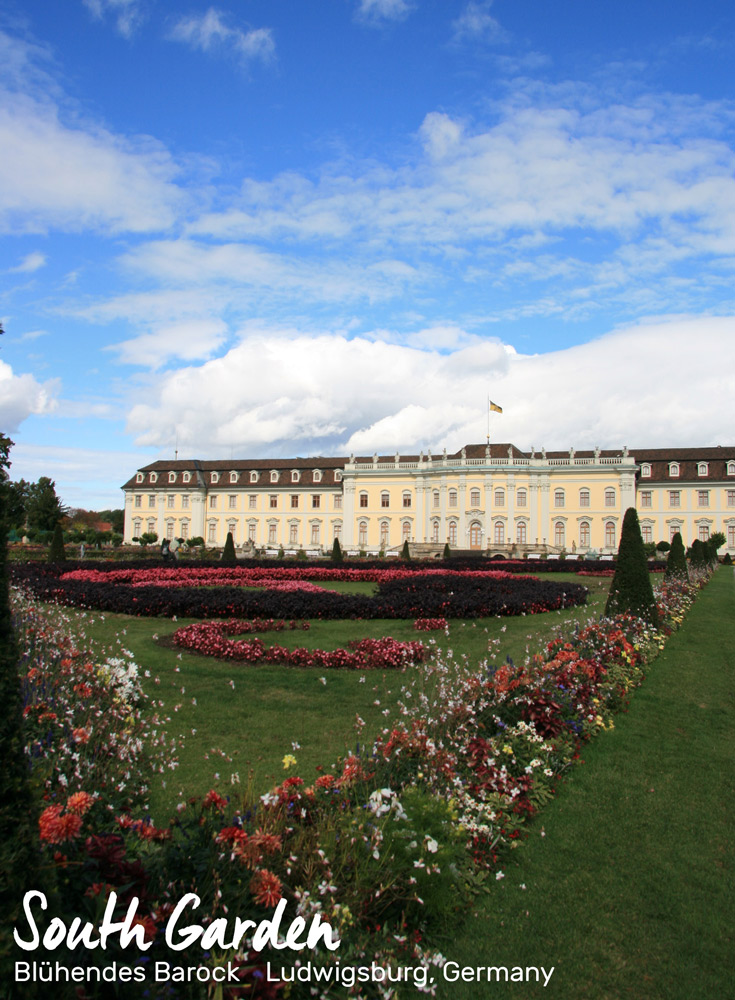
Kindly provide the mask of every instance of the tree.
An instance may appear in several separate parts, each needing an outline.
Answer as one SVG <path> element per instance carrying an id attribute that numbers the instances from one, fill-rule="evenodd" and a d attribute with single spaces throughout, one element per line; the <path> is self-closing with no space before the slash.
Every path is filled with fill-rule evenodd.
<path id="1" fill-rule="evenodd" d="M 679 577 L 688 580 L 688 570 L 685 550 L 680 532 L 676 532 L 672 539 L 665 574 L 665 578 Z"/>
<path id="2" fill-rule="evenodd" d="M 331 555 L 331 560 L 336 563 L 341 563 L 343 560 L 343 556 L 339 540 L 336 536 L 334 539 Z"/>
<path id="3" fill-rule="evenodd" d="M 235 549 L 233 536 L 231 532 L 228 532 L 221 558 L 221 562 L 226 565 L 237 565 L 237 558 Z"/>
<path id="4" fill-rule="evenodd" d="M 605 615 L 615 615 L 628 612 L 658 625 L 658 613 L 647 565 L 637 512 L 632 506 L 626 511 L 623 522 L 615 572 L 612 582 L 605 610 Z"/>
<path id="5" fill-rule="evenodd" d="M 57 523 L 50 546 L 48 560 L 52 563 L 65 562 L 66 556 L 64 548 L 63 535 L 60 523 Z"/>
<path id="6" fill-rule="evenodd" d="M 26 507 L 27 524 L 29 528 L 44 532 L 53 532 L 56 526 L 65 515 L 67 510 L 56 495 L 55 484 L 49 477 L 41 477 L 38 482 L 30 486 Z"/>
<path id="7" fill-rule="evenodd" d="M 158 536 L 156 532 L 145 532 L 140 536 L 138 540 L 141 546 L 145 547 L 149 544 L 154 544 L 158 541 Z"/>

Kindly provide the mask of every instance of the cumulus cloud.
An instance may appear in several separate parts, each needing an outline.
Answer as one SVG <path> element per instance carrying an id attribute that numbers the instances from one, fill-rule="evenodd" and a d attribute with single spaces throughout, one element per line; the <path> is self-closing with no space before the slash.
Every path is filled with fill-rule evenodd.
<path id="1" fill-rule="evenodd" d="M 125 37 L 131 37 L 135 29 L 144 17 L 144 3 L 139 0 L 83 0 L 84 4 L 96 19 L 103 20 L 108 13 L 114 20 L 117 31 Z"/>
<path id="2" fill-rule="evenodd" d="M 453 23 L 453 40 L 458 43 L 470 40 L 482 40 L 499 41 L 504 40 L 507 36 L 497 20 L 489 13 L 492 6 L 492 0 L 470 0 L 463 9 L 460 15 Z"/>
<path id="3" fill-rule="evenodd" d="M 194 456 L 212 457 L 234 453 L 243 456 L 337 454 L 450 449 L 484 441 L 487 427 L 486 400 L 488 395 L 504 408 L 503 417 L 492 417 L 493 440 L 511 441 L 520 447 L 577 448 L 731 443 L 735 412 L 735 377 L 714 360 L 728 355 L 735 331 L 735 318 L 703 317 L 653 321 L 615 331 L 585 345 L 539 355 L 522 355 L 499 341 L 472 341 L 447 353 L 432 348 L 327 334 L 310 338 L 288 329 L 252 329 L 222 357 L 164 375 L 147 398 L 131 408 L 127 426 L 139 446 L 169 448 L 177 432 L 181 449 Z"/>
<path id="4" fill-rule="evenodd" d="M 405 19 L 414 9 L 414 5 L 406 0 L 358 0 L 356 15 L 359 19 L 369 24 L 376 25 L 389 21 L 397 21 Z"/>
<path id="5" fill-rule="evenodd" d="M 162 326 L 115 345 L 109 348 L 118 353 L 120 360 L 126 363 L 157 369 L 173 358 L 190 361 L 210 358 L 224 342 L 227 336 L 227 325 L 221 320 L 202 317 Z"/>
<path id="6" fill-rule="evenodd" d="M 172 29 L 169 36 L 173 40 L 188 44 L 191 48 L 210 53 L 217 51 L 228 51 L 233 53 L 241 60 L 246 63 L 256 60 L 267 62 L 274 57 L 275 45 L 270 28 L 244 29 L 229 25 L 227 15 L 211 6 L 203 15 L 181 18 Z"/>
<path id="7" fill-rule="evenodd" d="M 30 374 L 14 374 L 11 366 L 0 360 L 0 427 L 7 433 L 14 433 L 23 421 L 33 414 L 41 415 L 53 412 L 57 404 L 56 397 L 59 386 L 57 379 L 40 383 Z"/>

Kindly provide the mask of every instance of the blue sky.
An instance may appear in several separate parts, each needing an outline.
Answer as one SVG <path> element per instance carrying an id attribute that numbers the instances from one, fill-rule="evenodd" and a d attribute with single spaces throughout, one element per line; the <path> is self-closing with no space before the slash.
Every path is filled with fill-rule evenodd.
<path id="1" fill-rule="evenodd" d="M 493 439 L 550 448 L 733 444 L 735 373 L 735 11 L 729 3 L 668 0 L 603 5 L 575 0 L 239 0 L 217 4 L 163 0 L 0 1 L 0 313 L 0 427 L 14 439 L 13 476 L 50 475 L 72 507 L 119 506 L 119 486 L 141 463 L 169 456 L 211 458 L 450 450 L 485 439 L 488 395 L 505 409 L 491 424 Z"/>

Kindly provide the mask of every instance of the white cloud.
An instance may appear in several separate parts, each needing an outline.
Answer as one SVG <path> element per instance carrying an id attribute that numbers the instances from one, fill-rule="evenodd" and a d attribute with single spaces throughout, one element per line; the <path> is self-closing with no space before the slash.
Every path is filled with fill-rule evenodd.
<path id="1" fill-rule="evenodd" d="M 471 40 L 483 40 L 500 41 L 506 39 L 506 34 L 498 22 L 490 13 L 492 5 L 492 0 L 471 0 L 466 5 L 459 16 L 453 23 L 453 41 L 460 42 Z"/>
<path id="2" fill-rule="evenodd" d="M 127 38 L 131 37 L 135 29 L 144 17 L 143 4 L 140 0 L 83 0 L 84 4 L 96 19 L 101 20 L 109 13 L 115 20 L 116 27 L 120 34 Z"/>
<path id="3" fill-rule="evenodd" d="M 271 29 L 261 28 L 244 30 L 229 25 L 225 14 L 211 6 L 202 16 L 192 16 L 183 18 L 172 28 L 169 37 L 173 40 L 185 43 L 193 48 L 209 53 L 221 50 L 234 52 L 245 64 L 255 60 L 267 62 L 274 57 L 275 47 Z"/>
<path id="4" fill-rule="evenodd" d="M 358 0 L 357 17 L 369 24 L 376 25 L 386 21 L 396 21 L 405 19 L 414 9 L 414 5 L 406 0 Z"/>
<path id="5" fill-rule="evenodd" d="M 15 375 L 10 365 L 0 359 L 0 426 L 6 434 L 15 432 L 23 421 L 33 414 L 40 415 L 51 413 L 56 407 L 56 395 L 58 391 L 58 380 L 50 380 L 41 384 L 30 374 Z"/>
<path id="6" fill-rule="evenodd" d="M 447 354 L 428 348 L 426 330 L 421 347 L 327 334 L 309 338 L 289 329 L 253 328 L 223 357 L 166 374 L 130 412 L 127 426 L 139 446 L 170 448 L 177 427 L 181 452 L 198 457 L 274 455 L 283 456 L 407 451 L 452 449 L 485 440 L 487 394 L 505 409 L 502 417 L 492 419 L 493 440 L 512 441 L 520 447 L 575 448 L 733 443 L 735 420 L 735 374 L 717 361 L 731 355 L 735 318 L 701 317 L 652 321 L 608 334 L 588 344 L 542 355 L 526 356 L 497 341 L 469 341 Z"/>
<path id="7" fill-rule="evenodd" d="M 9 269 L 9 273 L 32 273 L 45 266 L 47 258 L 42 252 L 35 251 L 26 255 L 20 263 L 14 267 Z"/>
<path id="8" fill-rule="evenodd" d="M 223 344 L 227 336 L 227 326 L 223 321 L 201 317 L 196 319 L 186 320 L 163 326 L 115 345 L 110 348 L 118 353 L 122 362 L 157 369 L 173 358 L 189 361 L 207 359 Z"/>

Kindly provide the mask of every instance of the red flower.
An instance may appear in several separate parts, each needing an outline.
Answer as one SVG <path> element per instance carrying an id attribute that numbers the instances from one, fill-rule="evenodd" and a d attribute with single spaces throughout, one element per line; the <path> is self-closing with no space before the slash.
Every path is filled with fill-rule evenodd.
<path id="1" fill-rule="evenodd" d="M 262 869 L 256 873 L 251 880 L 249 888 L 254 897 L 255 901 L 260 905 L 268 908 L 275 907 L 282 897 L 282 885 L 280 879 L 273 873 L 266 869 Z"/>
<path id="2" fill-rule="evenodd" d="M 227 800 L 214 790 L 210 790 L 205 796 L 202 804 L 204 809 L 208 809 L 211 808 L 219 810 L 223 810 L 227 804 Z"/>

